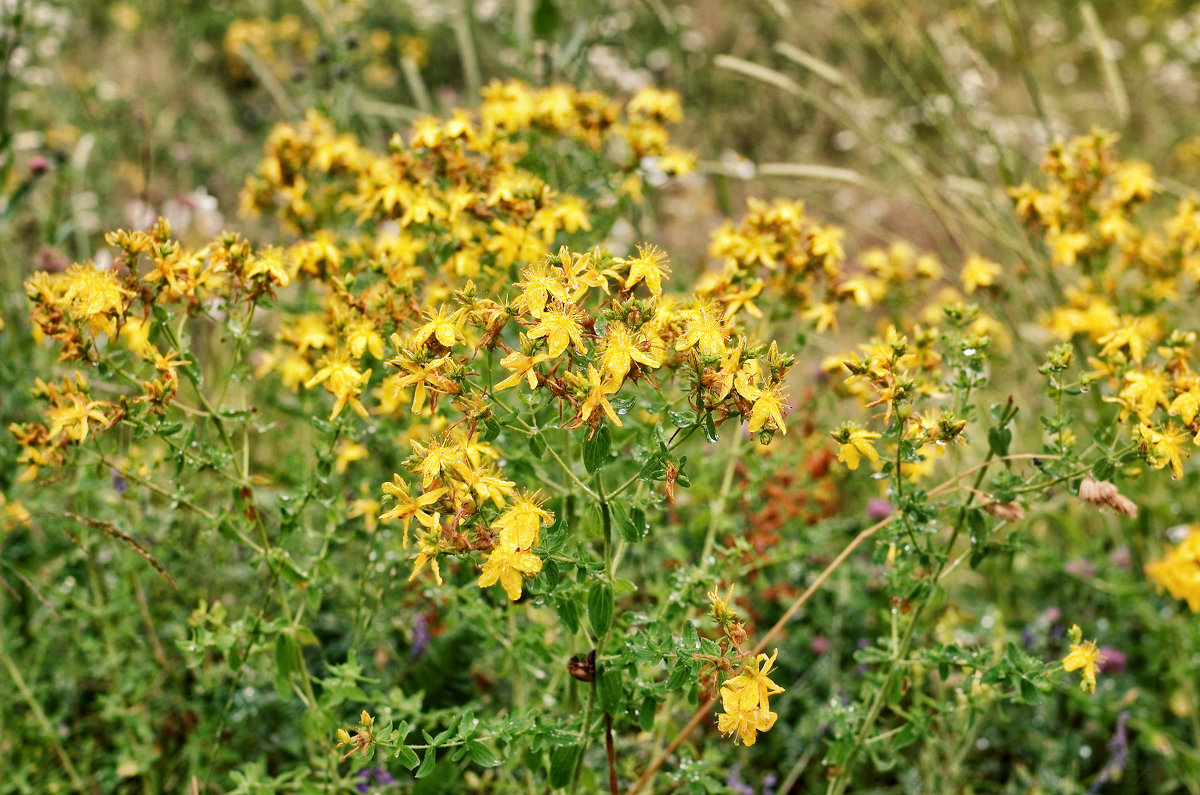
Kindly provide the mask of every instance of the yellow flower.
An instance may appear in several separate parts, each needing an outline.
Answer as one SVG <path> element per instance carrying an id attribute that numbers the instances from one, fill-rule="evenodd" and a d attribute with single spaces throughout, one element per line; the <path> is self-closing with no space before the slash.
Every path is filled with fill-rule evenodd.
<path id="1" fill-rule="evenodd" d="M 605 335 L 597 346 L 600 353 L 599 365 L 601 371 L 617 384 L 622 383 L 632 366 L 634 360 L 649 368 L 657 368 L 662 364 L 658 359 L 638 348 L 636 337 L 624 323 L 614 320 L 606 328 Z"/>
<path id="2" fill-rule="evenodd" d="M 347 323 L 342 331 L 351 354 L 355 357 L 362 357 L 365 352 L 369 351 L 375 359 L 380 359 L 384 357 L 383 339 L 377 329 L 374 321 L 365 317 L 360 317 Z"/>
<path id="3" fill-rule="evenodd" d="M 995 280 L 1003 271 L 1001 266 L 978 255 L 973 255 L 964 264 L 961 274 L 961 279 L 964 291 L 969 294 L 981 287 L 989 287 L 995 285 Z"/>
<path id="4" fill-rule="evenodd" d="M 414 346 L 424 346 L 429 338 L 434 337 L 444 348 L 451 348 L 458 341 L 462 339 L 461 331 L 465 320 L 465 310 L 459 309 L 446 316 L 446 306 L 440 306 L 434 311 L 425 313 L 429 321 L 414 332 L 412 340 Z"/>
<path id="5" fill-rule="evenodd" d="M 261 251 L 258 256 L 250 259 L 243 265 L 243 278 L 250 280 L 262 277 L 264 281 L 271 282 L 280 287 L 286 287 L 290 282 L 290 276 L 284 260 L 284 251 L 274 246 Z"/>
<path id="6" fill-rule="evenodd" d="M 588 420 L 597 409 L 601 409 L 611 422 L 619 427 L 623 425 L 619 417 L 608 400 L 608 396 L 619 390 L 620 384 L 611 378 L 602 380 L 599 372 L 592 365 L 588 365 L 587 374 L 587 380 L 581 385 L 589 387 L 589 391 L 581 407 L 578 416 L 566 427 L 573 428 L 578 427 Z"/>
<path id="7" fill-rule="evenodd" d="M 489 587 L 499 582 L 511 601 L 515 601 L 521 597 L 523 590 L 523 579 L 527 576 L 533 576 L 540 572 L 542 565 L 541 559 L 533 553 L 503 546 L 493 549 L 486 560 L 478 583 L 480 588 Z"/>
<path id="8" fill-rule="evenodd" d="M 413 571 L 407 581 L 412 582 L 428 563 L 434 577 L 437 586 L 443 585 L 438 558 L 441 553 L 440 542 L 441 534 L 440 515 L 435 514 L 430 530 L 419 537 L 417 541 L 418 554 L 414 561 Z"/>
<path id="9" fill-rule="evenodd" d="M 1091 693 L 1095 692 L 1097 667 L 1104 660 L 1094 641 L 1082 641 L 1081 631 L 1076 624 L 1070 631 L 1070 635 L 1077 640 L 1070 645 L 1069 654 L 1062 660 L 1063 670 L 1069 672 L 1082 668 L 1081 690 Z"/>
<path id="10" fill-rule="evenodd" d="M 1156 321 L 1149 317 L 1139 317 L 1135 318 L 1126 318 L 1129 322 L 1124 326 L 1109 333 L 1098 340 L 1102 347 L 1098 355 L 1105 358 L 1123 348 L 1128 350 L 1130 359 L 1134 362 L 1140 364 L 1146 355 L 1150 343 L 1161 335 Z"/>
<path id="11" fill-rule="evenodd" d="M 582 354 L 586 351 L 582 336 L 583 331 L 581 323 L 584 316 L 581 310 L 574 306 L 556 302 L 541 316 L 540 322 L 528 333 L 529 339 L 546 338 L 550 357 L 556 357 L 562 354 L 573 343 L 577 351 Z"/>
<path id="12" fill-rule="evenodd" d="M 540 318 L 550 297 L 561 291 L 557 275 L 552 272 L 548 263 L 543 260 L 525 267 L 521 271 L 522 281 L 513 285 L 521 290 L 520 295 L 513 301 L 513 305 L 519 313 L 528 314 L 535 318 Z"/>
<path id="13" fill-rule="evenodd" d="M 531 390 L 538 386 L 537 375 L 534 366 L 551 358 L 548 353 L 538 353 L 532 357 L 519 351 L 513 351 L 501 359 L 500 365 L 513 373 L 509 377 L 496 384 L 495 390 L 504 389 L 515 386 L 523 377 Z"/>
<path id="14" fill-rule="evenodd" d="M 620 260 L 624 264 L 629 265 L 630 269 L 624 283 L 625 290 L 630 290 L 638 281 L 643 281 L 652 294 L 656 297 L 662 297 L 662 280 L 671 273 L 665 264 L 666 255 L 654 245 L 648 244 L 638 244 L 638 257 Z"/>
<path id="15" fill-rule="evenodd" d="M 755 745 L 758 732 L 769 730 L 777 720 L 777 714 L 764 709 L 753 709 L 749 710 L 728 712 L 718 715 L 718 730 L 725 735 L 736 735 L 735 744 L 738 738 L 747 746 Z"/>
<path id="16" fill-rule="evenodd" d="M 718 729 L 724 734 L 730 735 L 735 734 L 747 746 L 755 744 L 757 732 L 769 730 L 777 720 L 777 714 L 769 710 L 769 696 L 784 692 L 783 688 L 774 683 L 768 676 L 778 655 L 778 650 L 768 658 L 767 654 L 761 654 L 747 662 L 740 674 L 727 680 L 720 689 L 723 714 L 718 716 Z"/>
<path id="17" fill-rule="evenodd" d="M 1185 425 L 1191 426 L 1200 411 L 1200 379 L 1192 379 L 1186 391 L 1179 392 L 1172 401 L 1168 410 L 1169 414 L 1179 416 Z"/>
<path id="18" fill-rule="evenodd" d="M 721 597 L 718 590 L 719 585 L 714 585 L 713 590 L 709 591 L 706 595 L 712 607 L 712 617 L 723 626 L 738 618 L 736 611 L 728 607 L 733 597 L 734 585 L 731 584 L 725 595 Z"/>
<path id="19" fill-rule="evenodd" d="M 768 420 L 782 433 L 786 435 L 786 428 L 783 418 L 784 403 L 781 383 L 775 385 L 758 393 L 750 412 L 748 428 L 749 432 L 753 433 L 762 429 Z"/>
<path id="20" fill-rule="evenodd" d="M 1135 427 L 1133 434 L 1139 454 L 1155 469 L 1161 469 L 1169 464 L 1174 478 L 1179 479 L 1183 474 L 1183 459 L 1187 454 L 1183 447 L 1190 435 L 1188 431 L 1172 424 L 1160 431 L 1147 424 L 1143 423 Z"/>
<path id="21" fill-rule="evenodd" d="M 550 525 L 554 519 L 553 514 L 543 509 L 537 495 L 522 494 L 515 499 L 512 505 L 493 522 L 493 528 L 499 533 L 498 545 L 520 550 L 529 550 L 538 543 L 541 525 Z"/>
<path id="22" fill-rule="evenodd" d="M 1175 599 L 1185 599 L 1192 613 L 1200 612 L 1200 533 L 1192 531 L 1183 541 L 1172 549 L 1164 559 L 1146 564 L 1144 573 L 1160 587 L 1165 588 Z"/>
<path id="23" fill-rule="evenodd" d="M 82 443 L 86 441 L 89 431 L 89 420 L 106 426 L 110 420 L 98 409 L 106 404 L 102 402 L 87 400 L 83 395 L 74 392 L 67 395 L 71 403 L 57 405 L 47 410 L 46 415 L 52 422 L 47 436 L 52 439 L 65 431 L 69 439 Z"/>
<path id="24" fill-rule="evenodd" d="M 411 411 L 419 414 L 424 407 L 428 390 L 434 393 L 434 404 L 438 396 L 445 394 L 459 394 L 459 385 L 442 371 L 453 365 L 449 355 L 442 356 L 432 360 L 423 362 L 418 360 L 423 356 L 423 349 L 414 350 L 410 345 L 402 348 L 400 354 L 388 362 L 402 369 L 389 382 L 395 392 L 412 385 L 414 389 Z"/>
<path id="25" fill-rule="evenodd" d="M 447 489 L 443 487 L 428 491 L 415 498 L 409 495 L 407 483 L 398 474 L 394 474 L 392 481 L 382 484 L 381 489 L 396 500 L 396 505 L 388 511 L 379 516 L 379 520 L 390 521 L 398 518 L 403 521 L 403 529 L 402 546 L 407 547 L 409 542 L 408 534 L 411 520 L 415 518 L 423 527 L 430 528 L 435 524 L 434 515 L 424 510 L 437 504 Z"/>
<path id="26" fill-rule="evenodd" d="M 682 351 L 694 345 L 702 355 L 720 356 L 724 353 L 725 341 L 728 333 L 720 321 L 720 316 L 710 301 L 699 301 L 693 309 L 681 313 L 686 319 L 685 328 L 676 341 L 675 350 Z"/>
<path id="27" fill-rule="evenodd" d="M 442 440 L 435 439 L 424 445 L 417 441 L 410 442 L 412 449 L 421 462 L 416 470 L 422 473 L 422 488 L 427 490 L 433 481 L 449 469 L 467 464 L 468 460 L 462 445 L 455 441 L 442 438 Z"/>
<path id="28" fill-rule="evenodd" d="M 363 387 L 370 379 L 371 371 L 360 372 L 355 363 L 346 351 L 340 349 L 323 360 L 324 366 L 305 383 L 305 388 L 309 389 L 318 384 L 323 384 L 325 389 L 337 398 L 329 420 L 334 420 L 348 403 L 360 416 L 367 417 L 367 411 L 358 399 Z"/>
<path id="29" fill-rule="evenodd" d="M 862 456 L 866 456 L 870 461 L 875 462 L 879 460 L 879 454 L 874 448 L 871 440 L 881 438 L 881 434 L 858 428 L 853 422 L 847 422 L 839 429 L 830 433 L 839 446 L 836 459 L 846 464 L 847 468 L 856 471 Z"/>
<path id="30" fill-rule="evenodd" d="M 125 297 L 134 294 L 121 287 L 116 274 L 109 270 L 103 270 L 92 265 L 81 265 L 77 264 L 68 269 L 64 277 L 62 299 L 69 314 L 75 319 L 88 322 L 93 332 L 103 331 L 111 336 L 115 329 L 113 318 L 123 316 L 125 309 Z"/>
<path id="31" fill-rule="evenodd" d="M 1132 412 L 1145 423 L 1158 407 L 1168 408 L 1170 403 L 1167 396 L 1167 392 L 1170 385 L 1166 374 L 1158 370 L 1129 370 L 1124 375 L 1124 385 L 1117 397 L 1104 397 L 1103 401 L 1119 403 L 1122 407 L 1121 417 L 1122 421 Z"/>

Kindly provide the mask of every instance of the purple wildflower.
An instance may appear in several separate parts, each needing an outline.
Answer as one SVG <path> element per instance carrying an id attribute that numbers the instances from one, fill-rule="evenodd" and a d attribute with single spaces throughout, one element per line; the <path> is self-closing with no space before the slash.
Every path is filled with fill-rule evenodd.
<path id="1" fill-rule="evenodd" d="M 880 521 L 891 515 L 893 507 L 889 501 L 883 498 L 873 498 L 868 502 L 866 510 L 869 519 L 873 521 Z"/>
<path id="2" fill-rule="evenodd" d="M 412 630 L 412 639 L 410 647 L 410 653 L 414 659 L 419 659 L 424 653 L 428 646 L 430 639 L 427 621 L 423 615 L 418 613 L 413 619 Z"/>

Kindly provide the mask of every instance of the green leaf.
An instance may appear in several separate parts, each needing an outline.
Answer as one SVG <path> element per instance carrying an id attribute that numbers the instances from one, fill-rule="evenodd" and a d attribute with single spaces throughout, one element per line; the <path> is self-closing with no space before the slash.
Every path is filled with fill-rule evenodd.
<path id="1" fill-rule="evenodd" d="M 629 543 L 636 543 L 646 539 L 649 534 L 649 528 L 646 522 L 644 511 L 638 507 L 634 506 L 629 509 L 628 513 L 619 508 L 613 511 L 619 533 L 624 540 Z"/>
<path id="2" fill-rule="evenodd" d="M 479 435 L 480 440 L 484 442 L 489 442 L 497 438 L 501 430 L 501 424 L 494 418 L 488 418 L 482 425 L 481 431 Z"/>
<path id="3" fill-rule="evenodd" d="M 564 626 L 569 632 L 573 634 L 578 631 L 579 625 L 579 616 L 578 603 L 574 597 L 556 599 L 556 607 L 558 615 Z"/>
<path id="4" fill-rule="evenodd" d="M 638 714 L 639 726 L 646 732 L 650 732 L 653 728 L 656 713 L 659 701 L 650 695 L 647 695 L 642 704 Z"/>
<path id="5" fill-rule="evenodd" d="M 702 427 L 706 440 L 711 443 L 716 443 L 719 439 L 711 412 L 707 412 L 702 422 Z"/>
<path id="6" fill-rule="evenodd" d="M 995 426 L 988 430 L 988 439 L 990 450 L 998 456 L 1007 456 L 1012 438 L 1012 432 L 1007 428 Z"/>
<path id="7" fill-rule="evenodd" d="M 291 673 L 297 669 L 297 648 L 291 635 L 281 632 L 277 637 L 275 654 L 277 671 L 277 676 L 286 679 Z"/>
<path id="8" fill-rule="evenodd" d="M 594 633 L 598 637 L 604 635 L 609 629 L 612 623 L 614 599 L 611 586 L 605 581 L 597 581 L 592 586 L 588 595 L 588 617 Z"/>
<path id="9" fill-rule="evenodd" d="M 682 644 L 685 649 L 689 651 L 694 651 L 699 648 L 699 637 L 697 628 L 691 620 L 685 622 L 684 630 L 682 640 Z"/>
<path id="10" fill-rule="evenodd" d="M 597 695 L 602 710 L 610 714 L 618 713 L 621 709 L 623 692 L 620 669 L 605 668 L 599 672 L 596 679 Z"/>
<path id="11" fill-rule="evenodd" d="M 620 415 L 626 414 L 634 406 L 636 399 L 633 395 L 627 396 L 612 396 L 609 401 L 616 413 Z"/>
<path id="12" fill-rule="evenodd" d="M 545 440 L 539 432 L 529 437 L 528 444 L 529 449 L 535 458 L 540 459 L 545 453 L 547 446 Z"/>
<path id="13" fill-rule="evenodd" d="M 472 740 L 467 743 L 467 752 L 472 762 L 480 767 L 489 768 L 499 766 L 502 761 L 495 752 L 491 750 L 488 746 L 476 740 Z"/>
<path id="14" fill-rule="evenodd" d="M 611 439 L 607 426 L 601 426 L 583 446 L 583 457 L 586 470 L 592 475 L 608 464 L 611 445 Z"/>
<path id="15" fill-rule="evenodd" d="M 416 779 L 421 779 L 432 773 L 436 765 L 436 748 L 429 748 L 426 753 L 415 775 Z"/>
<path id="16" fill-rule="evenodd" d="M 540 39 L 548 39 L 553 36 L 561 24 L 562 20 L 561 14 L 554 0 L 538 0 L 533 14 L 532 25 L 535 36 Z"/>
<path id="17" fill-rule="evenodd" d="M 694 684 L 695 678 L 692 665 L 690 660 L 681 656 L 678 660 L 667 681 L 665 686 L 666 692 L 673 692 L 682 688 L 690 683 Z"/>
<path id="18" fill-rule="evenodd" d="M 420 761 L 418 756 L 410 747 L 401 745 L 395 753 L 395 756 L 406 770 L 411 770 L 417 766 Z"/>
<path id="19" fill-rule="evenodd" d="M 550 757 L 550 783 L 552 787 L 560 788 L 568 785 L 572 779 L 577 762 L 582 752 L 582 746 L 577 745 L 559 746 L 552 750 Z"/>
<path id="20" fill-rule="evenodd" d="M 689 411 L 682 412 L 674 411 L 668 411 L 667 415 L 672 424 L 681 429 L 686 429 L 692 427 L 696 424 L 696 413 Z"/>

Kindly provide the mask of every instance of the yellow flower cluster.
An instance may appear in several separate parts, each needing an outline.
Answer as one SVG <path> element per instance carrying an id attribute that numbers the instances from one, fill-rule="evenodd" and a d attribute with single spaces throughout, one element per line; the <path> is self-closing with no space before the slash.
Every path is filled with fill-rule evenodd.
<path id="1" fill-rule="evenodd" d="M 40 383 L 34 393 L 51 403 L 44 413 L 49 424 L 14 425 L 10 429 L 22 448 L 21 459 L 28 466 L 23 478 L 35 478 L 40 466 L 62 462 L 61 448 L 71 442 L 86 442 L 91 424 L 107 429 L 120 420 L 132 406 L 143 405 L 153 412 L 162 413 L 178 394 L 181 369 L 192 364 L 183 354 L 170 328 L 153 321 L 153 308 L 176 306 L 186 317 L 199 315 L 212 306 L 232 307 L 249 304 L 287 284 L 288 277 L 274 249 L 254 255 L 247 242 L 228 232 L 199 250 L 188 249 L 172 238 L 169 224 L 161 218 L 149 231 L 113 231 L 105 239 L 119 251 L 112 268 L 102 268 L 91 262 L 73 265 L 62 273 L 37 272 L 24 283 L 36 335 L 54 340 L 62 346 L 61 360 L 95 362 L 115 354 L 118 342 L 135 356 L 129 370 L 144 376 L 141 395 L 123 393 L 115 403 L 88 399 L 86 382 L 77 370 L 74 383 L 68 379 L 61 390 Z"/>
<path id="2" fill-rule="evenodd" d="M 1043 323 L 1060 340 L 1085 334 L 1097 348 L 1087 379 L 1101 381 L 1107 389 L 1103 400 L 1120 405 L 1120 420 L 1128 422 L 1140 456 L 1154 468 L 1170 467 L 1174 478 L 1182 477 L 1186 439 L 1200 440 L 1200 383 L 1191 363 L 1196 337 L 1194 332 L 1174 328 L 1167 312 L 1200 276 L 1200 214 L 1195 197 L 1184 197 L 1161 226 L 1140 223 L 1137 213 L 1162 190 L 1148 164 L 1121 160 L 1115 149 L 1116 135 L 1096 132 L 1052 147 L 1043 165 L 1046 186 L 1023 185 L 1012 190 L 1017 214 L 1043 236 L 1051 264 L 1072 270 L 1074 278 L 1063 287 L 1063 304 L 1050 310 Z"/>
<path id="3" fill-rule="evenodd" d="M 943 410 L 915 411 L 915 403 L 921 396 L 938 398 L 944 394 L 940 381 L 943 356 L 935 349 L 936 330 L 917 328 L 914 343 L 893 326 L 889 326 L 883 338 L 874 338 L 868 343 L 860 346 L 861 352 L 848 358 L 832 357 L 829 364 L 849 370 L 846 388 L 860 397 L 867 408 L 881 406 L 883 427 L 898 421 L 901 438 L 915 445 L 919 462 L 903 462 L 902 470 L 911 477 L 921 477 L 928 468 L 925 464 L 930 454 L 943 453 L 947 444 L 953 442 L 965 443 L 966 422 Z M 864 457 L 873 462 L 880 460 L 873 441 L 881 438 L 881 434 L 864 428 L 849 420 L 830 433 L 838 445 L 837 458 L 853 471 Z M 983 351 L 989 344 L 988 338 L 969 336 L 969 344 Z"/>
<path id="4" fill-rule="evenodd" d="M 574 409 L 574 417 L 566 427 L 597 426 L 604 417 L 616 427 L 623 424 L 610 399 L 628 382 L 651 381 L 658 368 L 687 369 L 696 385 L 690 401 L 697 411 L 712 411 L 720 421 L 737 415 L 749 417 L 749 431 L 785 432 L 783 378 L 793 362 L 773 345 L 766 352 L 747 350 L 747 341 L 711 301 L 696 296 L 687 304 L 664 294 L 663 284 L 670 274 L 664 254 L 655 247 L 643 245 L 636 257 L 612 258 L 597 252 L 578 254 L 562 248 L 556 256 L 523 268 L 512 308 L 516 322 L 524 327 L 519 349 L 510 349 L 500 364 L 512 374 L 497 385 L 497 389 L 513 388 L 523 381 L 531 389 L 543 388 Z M 577 358 L 588 363 L 582 373 L 560 369 Z M 637 296 L 635 289 L 643 286 L 650 297 Z M 595 321 L 603 316 L 608 319 L 602 330 Z"/>
<path id="5" fill-rule="evenodd" d="M 1161 560 L 1146 564 L 1145 569 L 1147 576 L 1177 599 L 1186 599 L 1191 612 L 1200 612 L 1200 533 L 1193 530 Z"/>
<path id="6" fill-rule="evenodd" d="M 841 243 L 844 233 L 842 229 L 817 223 L 807 216 L 803 201 L 778 199 L 770 203 L 753 197 L 748 200 L 748 211 L 738 224 L 728 221 L 711 235 L 709 254 L 722 263 L 722 270 L 707 276 L 696 289 L 720 305 L 725 318 L 730 319 L 743 312 L 752 317 L 762 317 L 762 310 L 753 302 L 767 286 L 794 305 L 822 332 L 836 322 L 836 304 L 854 293 L 845 283 L 845 253 Z"/>
<path id="7" fill-rule="evenodd" d="M 923 322 L 937 323 L 944 303 L 962 302 L 964 295 L 999 285 L 1003 270 L 1001 266 L 976 254 L 967 258 L 960 273 L 961 291 L 948 284 L 943 265 L 932 253 L 918 253 L 909 243 L 899 242 L 886 249 L 875 247 L 864 252 L 855 265 L 849 264 L 842 243 L 845 232 L 839 227 L 817 223 L 806 214 L 804 201 L 777 199 L 770 203 L 750 197 L 747 212 L 736 224 L 730 220 L 712 233 L 708 252 L 722 264 L 721 270 L 707 274 L 698 283 L 697 292 L 716 301 L 729 319 L 741 314 L 757 319 L 764 314 L 756 301 L 767 295 L 796 311 L 820 333 L 837 327 L 837 306 L 850 302 L 860 310 L 879 306 L 887 297 L 893 304 L 924 303 Z M 973 330 L 978 334 L 995 325 L 981 314 Z"/>
<path id="8" fill-rule="evenodd" d="M 138 403 L 162 412 L 177 395 L 181 372 L 189 376 L 205 409 L 200 366 L 183 358 L 190 324 L 226 323 L 241 343 L 251 339 L 252 323 L 267 320 L 276 333 L 267 348 L 242 351 L 260 379 L 275 373 L 289 390 L 324 388 L 331 398 L 330 422 L 346 411 L 395 423 L 414 451 L 404 466 L 420 488 L 398 474 L 381 488 L 392 503 L 379 518 L 403 523 L 403 545 L 416 544 L 413 577 L 427 567 L 440 584 L 442 557 L 483 553 L 480 587 L 499 584 L 514 601 L 543 564 L 535 552 L 540 528 L 553 520 L 537 495 L 523 492 L 500 470 L 501 453 L 482 439 L 482 424 L 499 433 L 494 411 L 507 389 L 523 386 L 558 407 L 564 430 L 622 425 L 640 386 L 653 391 L 713 426 L 734 419 L 764 440 L 786 431 L 784 381 L 793 357 L 751 342 L 723 295 L 670 293 L 667 256 L 645 243 L 630 257 L 570 249 L 562 239 L 591 230 L 590 206 L 583 197 L 561 193 L 525 166 L 532 144 L 562 138 L 616 161 L 597 197 L 611 206 L 653 157 L 660 171 L 685 171 L 687 157 L 671 148 L 665 125 L 681 119 L 677 94 L 645 88 L 626 102 L 560 85 L 535 90 L 517 82 L 491 83 L 477 112 L 420 120 L 384 153 L 374 152 L 318 114 L 274 129 L 241 197 L 245 210 L 273 212 L 298 234 L 296 243 L 256 250 L 231 232 L 195 251 L 175 241 L 165 220 L 146 231 L 115 231 L 107 239 L 119 252 L 111 269 L 79 264 L 61 275 L 37 274 L 27 284 L 37 328 L 63 345 L 65 358 L 110 359 L 118 339 L 153 371 L 143 394 L 108 403 L 90 399 L 82 381 L 43 391 L 51 405 L 42 424 L 14 427 L 29 473 L 63 460 L 61 448 L 117 423 Z M 809 244 L 814 262 L 839 255 L 835 235 L 821 232 Z M 364 496 L 352 505 L 358 516 L 380 511 Z M 461 418 L 452 422 L 441 402 L 448 400 Z M 349 464 L 342 447 L 337 466 Z"/>
<path id="9" fill-rule="evenodd" d="M 774 683 L 768 676 L 778 655 L 778 650 L 769 657 L 765 654 L 760 654 L 745 663 L 741 672 L 723 683 L 720 689 L 721 702 L 724 712 L 718 715 L 718 730 L 723 734 L 732 735 L 748 746 L 755 744 L 758 732 L 767 731 L 774 725 L 778 716 L 769 709 L 769 696 L 784 692 L 783 688 Z"/>
<path id="10" fill-rule="evenodd" d="M 514 267 L 547 259 L 558 237 L 592 229 L 588 204 L 582 197 L 560 193 L 519 163 L 527 155 L 533 134 L 567 137 L 616 156 L 623 184 L 638 177 L 639 164 L 647 157 L 687 159 L 672 149 L 664 125 L 681 118 L 677 94 L 643 88 L 625 105 L 602 94 L 562 86 L 534 89 L 512 80 L 489 84 L 477 115 L 459 111 L 448 119 L 419 119 L 406 137 L 393 136 L 390 153 L 377 155 L 315 113 L 296 126 L 280 125 L 271 136 L 263 159 L 243 191 L 243 207 L 250 211 L 272 210 L 303 236 L 283 254 L 290 277 L 303 279 L 322 295 L 323 311 L 304 313 L 285 323 L 276 348 L 259 361 L 258 374 L 277 371 L 290 389 L 323 385 L 337 398 L 333 416 L 345 405 L 367 411 L 360 399 L 373 371 L 366 358 L 382 359 L 383 339 L 402 330 L 422 312 L 426 323 L 418 334 L 391 336 L 398 354 L 388 363 L 400 370 L 380 389 L 377 413 L 396 413 L 401 390 L 412 390 L 412 411 L 421 412 L 428 397 L 457 394 L 462 373 L 451 353 L 456 344 L 488 342 L 498 334 L 506 308 L 489 298 L 472 297 L 453 311 L 437 304 L 466 280 L 478 283 L 480 296 L 496 296 L 510 284 Z M 557 350 L 573 326 L 562 294 L 530 339 L 547 338 Z M 647 285 L 661 283 L 649 272 Z"/>

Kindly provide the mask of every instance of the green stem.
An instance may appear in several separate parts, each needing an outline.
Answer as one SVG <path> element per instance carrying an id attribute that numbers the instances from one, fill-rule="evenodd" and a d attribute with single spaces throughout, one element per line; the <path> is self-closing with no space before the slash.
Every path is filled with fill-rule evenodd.
<path id="1" fill-rule="evenodd" d="M 614 546 L 612 542 L 613 532 L 611 513 L 605 490 L 601 471 L 594 474 L 595 491 L 601 511 L 603 535 L 603 557 L 604 575 L 611 586 L 614 577 L 613 550 Z M 570 792 L 574 795 L 578 790 L 583 763 L 591 740 L 591 722 L 596 699 L 598 672 L 591 682 L 587 701 L 581 726 L 581 739 L 582 745 L 572 777 Z M 598 660 L 602 655 L 605 643 L 611 631 L 611 625 L 596 640 L 595 655 Z"/>
<path id="2" fill-rule="evenodd" d="M 0 662 L 8 673 L 21 697 L 26 703 L 37 725 L 62 765 L 75 790 L 80 793 L 88 789 L 58 739 L 57 734 L 35 697 L 28 687 L 15 663 L 8 654 L 3 642 L 3 637 L 0 633 Z"/>
<path id="3" fill-rule="evenodd" d="M 712 551 L 715 541 L 715 534 L 723 518 L 737 465 L 740 459 L 741 449 L 744 438 L 740 428 L 733 434 L 730 448 L 727 452 L 728 458 L 720 489 L 717 495 L 713 498 L 710 509 L 710 517 L 699 561 L 702 568 Z"/>

